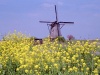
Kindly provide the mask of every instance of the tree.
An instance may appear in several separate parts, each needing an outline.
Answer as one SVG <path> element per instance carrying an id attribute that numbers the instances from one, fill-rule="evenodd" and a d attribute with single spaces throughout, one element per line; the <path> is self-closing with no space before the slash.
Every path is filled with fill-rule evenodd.
<path id="1" fill-rule="evenodd" d="M 74 40 L 75 38 L 73 35 L 69 35 L 67 36 L 68 40 Z"/>

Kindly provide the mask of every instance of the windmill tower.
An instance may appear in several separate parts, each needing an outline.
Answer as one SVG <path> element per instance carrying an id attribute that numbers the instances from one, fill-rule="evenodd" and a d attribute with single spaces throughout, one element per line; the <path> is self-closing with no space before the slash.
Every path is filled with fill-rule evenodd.
<path id="1" fill-rule="evenodd" d="M 74 22 L 61 22 L 63 21 L 59 22 L 58 19 L 56 6 L 55 4 L 55 9 L 56 21 L 52 22 L 46 21 L 38 21 L 42 23 L 47 23 L 47 24 L 49 31 L 51 40 L 52 39 L 54 39 L 59 36 L 63 36 L 61 34 L 61 28 L 66 24 L 74 24 Z"/>

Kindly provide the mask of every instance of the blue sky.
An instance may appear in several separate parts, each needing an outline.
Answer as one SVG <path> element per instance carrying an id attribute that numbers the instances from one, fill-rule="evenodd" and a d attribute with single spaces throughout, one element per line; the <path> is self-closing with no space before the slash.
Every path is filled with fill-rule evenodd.
<path id="1" fill-rule="evenodd" d="M 55 21 L 55 16 L 54 5 L 57 5 L 58 15 L 58 20 L 61 21 L 71 21 L 75 23 L 73 24 L 66 24 L 61 30 L 62 34 L 66 39 L 67 35 L 71 35 L 69 34 L 73 35 L 76 39 L 93 39 L 100 38 L 100 0 L 0 0 L 0 38 L 3 38 L 1 37 L 9 32 L 14 32 L 14 30 L 19 31 L 23 33 L 28 35 L 29 34 L 36 37 L 41 38 L 47 37 L 49 34 L 48 28 L 46 24 L 44 23 L 40 23 L 38 22 L 42 20 L 45 21 Z"/>

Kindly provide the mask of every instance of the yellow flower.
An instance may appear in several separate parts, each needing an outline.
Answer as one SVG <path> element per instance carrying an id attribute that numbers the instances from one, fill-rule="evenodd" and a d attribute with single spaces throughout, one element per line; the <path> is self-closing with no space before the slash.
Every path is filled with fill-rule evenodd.
<path id="1" fill-rule="evenodd" d="M 38 67 L 39 69 L 39 65 L 35 65 L 36 70 Z"/>
<path id="2" fill-rule="evenodd" d="M 100 60 L 99 58 L 97 62 L 100 64 Z"/>
<path id="3" fill-rule="evenodd" d="M 25 73 L 28 73 L 28 70 L 26 68 Z"/>
<path id="4" fill-rule="evenodd" d="M 93 74 L 96 75 L 100 75 L 98 74 Z"/>
<path id="5" fill-rule="evenodd" d="M 16 71 L 19 71 L 19 68 L 17 68 Z"/>
<path id="6" fill-rule="evenodd" d="M 71 61 L 72 60 L 66 59 L 66 63 L 70 63 Z"/>
<path id="7" fill-rule="evenodd" d="M 81 62 L 84 62 L 84 59 L 81 59 Z"/>
<path id="8" fill-rule="evenodd" d="M 63 68 L 64 72 L 66 68 Z"/>
<path id="9" fill-rule="evenodd" d="M 99 64 L 95 63 L 94 66 L 95 64 L 95 66 Z"/>
<path id="10" fill-rule="evenodd" d="M 73 69 L 76 73 L 78 69 L 78 68 L 74 66 Z"/>
<path id="11" fill-rule="evenodd" d="M 0 72 L 1 74 L 1 70 Z"/>
<path id="12" fill-rule="evenodd" d="M 88 75 L 88 72 L 84 72 L 87 74 L 85 75 Z"/>
<path id="13" fill-rule="evenodd" d="M 98 68 L 94 69 L 93 73 L 96 74 L 98 74 L 98 69 L 96 69 Z"/>
<path id="14" fill-rule="evenodd" d="M 76 48 L 76 51 L 79 52 L 81 50 L 78 48 Z"/>
<path id="15" fill-rule="evenodd" d="M 81 72 L 82 71 L 85 69 L 81 68 Z"/>
<path id="16" fill-rule="evenodd" d="M 53 62 L 56 60 L 52 59 L 50 60 Z"/>
<path id="17" fill-rule="evenodd" d="M 89 69 L 87 66 L 86 70 L 88 71 Z"/>
<path id="18" fill-rule="evenodd" d="M 48 65 L 47 66 L 46 64 L 45 69 L 48 69 Z"/>
<path id="19" fill-rule="evenodd" d="M 55 62 L 54 67 L 58 68 L 58 63 L 57 65 Z"/>
<path id="20" fill-rule="evenodd" d="M 69 67 L 68 72 L 72 72 L 73 70 L 74 69 L 70 68 Z"/>
<path id="21" fill-rule="evenodd" d="M 63 61 L 67 60 L 66 59 L 66 57 L 63 57 Z"/>
<path id="22" fill-rule="evenodd" d="M 86 65 L 86 63 L 83 63 L 83 67 L 87 66 Z"/>
<path id="23" fill-rule="evenodd" d="M 72 59 L 74 62 L 76 60 L 75 56 L 73 56 Z"/>

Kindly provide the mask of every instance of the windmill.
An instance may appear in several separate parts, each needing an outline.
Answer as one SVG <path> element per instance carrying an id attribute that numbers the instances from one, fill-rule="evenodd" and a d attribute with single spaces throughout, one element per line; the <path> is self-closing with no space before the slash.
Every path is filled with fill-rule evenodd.
<path id="1" fill-rule="evenodd" d="M 61 28 L 66 24 L 73 24 L 75 22 L 64 22 L 60 21 L 59 23 L 58 19 L 56 6 L 55 4 L 55 9 L 56 21 L 52 22 L 46 21 L 38 21 L 42 23 L 47 23 L 48 28 L 50 33 L 50 38 L 53 39 L 57 38 L 58 36 L 62 36 L 61 33 Z"/>

